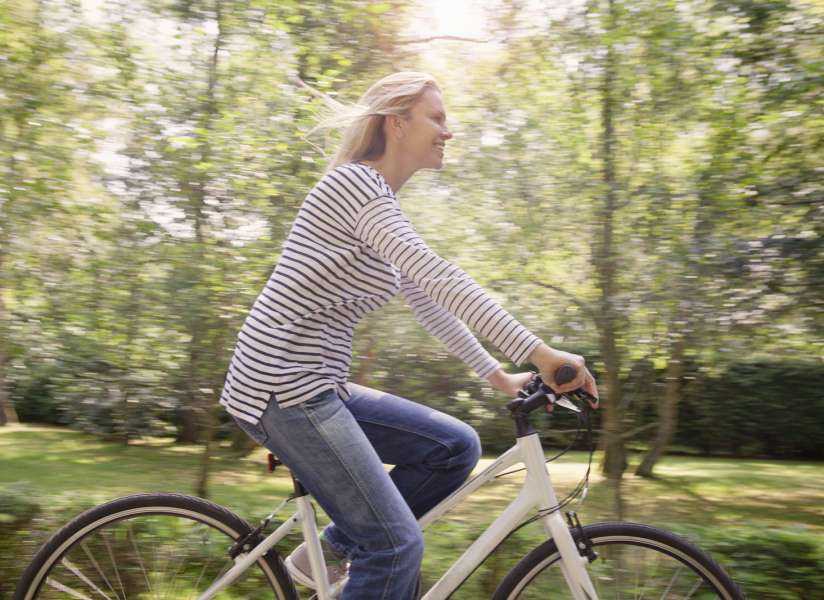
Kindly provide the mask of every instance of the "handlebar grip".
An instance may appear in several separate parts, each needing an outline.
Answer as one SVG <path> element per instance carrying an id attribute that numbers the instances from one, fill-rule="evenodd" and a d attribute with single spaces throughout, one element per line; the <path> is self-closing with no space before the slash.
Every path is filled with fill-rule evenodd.
<path id="1" fill-rule="evenodd" d="M 524 411 L 529 412 L 541 405 L 546 404 L 547 400 L 546 394 L 552 394 L 554 399 L 554 392 L 544 383 L 542 383 L 539 390 L 524 401 L 523 406 Z M 564 364 L 554 372 L 555 384 L 562 385 L 574 380 L 577 374 L 577 368 L 569 364 Z"/>
<path id="2" fill-rule="evenodd" d="M 550 387 L 541 380 L 540 376 L 536 376 L 533 380 L 526 384 L 519 393 L 519 397 L 513 400 L 507 405 L 510 410 L 517 408 L 527 413 L 547 403 L 548 399 L 547 394 L 555 394 Z M 562 385 L 574 380 L 577 374 L 577 368 L 569 364 L 564 364 L 555 371 L 554 375 L 555 383 Z"/>
<path id="3" fill-rule="evenodd" d="M 554 375 L 555 383 L 559 385 L 562 385 L 574 380 L 577 374 L 577 369 L 573 366 L 569 364 L 565 364 L 560 367 L 555 371 Z"/>

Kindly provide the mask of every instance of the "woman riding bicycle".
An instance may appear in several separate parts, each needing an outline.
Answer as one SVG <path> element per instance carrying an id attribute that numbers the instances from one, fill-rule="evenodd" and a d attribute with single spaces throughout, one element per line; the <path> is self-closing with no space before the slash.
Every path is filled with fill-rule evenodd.
<path id="1" fill-rule="evenodd" d="M 550 348 L 493 301 L 470 276 L 429 249 L 403 214 L 396 195 L 407 180 L 420 169 L 441 169 L 446 141 L 451 139 L 440 89 L 431 75 L 415 72 L 397 72 L 373 84 L 357 103 L 361 110 L 344 132 L 342 143 L 322 178 L 307 195 L 286 239 L 280 259 L 239 332 L 220 401 L 241 428 L 285 463 L 333 521 L 322 533 L 326 553 L 349 561 L 349 580 L 341 596 L 343 600 L 405 600 L 415 598 L 424 540 L 416 520 L 461 485 L 478 461 L 481 449 L 476 431 L 457 419 L 403 398 L 348 382 L 353 331 L 359 320 L 401 292 L 421 324 L 491 385 L 512 398 L 533 373 L 506 374 L 463 323 L 486 337 L 517 366 L 529 361 L 538 368 L 544 381 L 559 392 L 582 388 L 597 397 L 596 384 L 579 356 Z M 294 579 L 312 586 L 303 544 L 286 560 Z M 556 385 L 551 374 L 564 363 L 577 366 L 577 378 L 564 385 Z M 329 574 L 334 578 L 345 574 L 341 570 Z M 383 463 L 395 465 L 387 474 Z"/>

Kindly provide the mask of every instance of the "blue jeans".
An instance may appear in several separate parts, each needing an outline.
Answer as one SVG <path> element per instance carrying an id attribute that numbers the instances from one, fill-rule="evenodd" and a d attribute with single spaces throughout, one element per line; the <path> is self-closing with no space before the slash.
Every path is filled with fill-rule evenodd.
<path id="1" fill-rule="evenodd" d="M 349 382 L 350 399 L 343 403 L 334 389 L 325 391 L 305 402 L 285 409 L 278 406 L 273 395 L 258 426 L 235 418 L 239 427 L 281 459 L 310 492 L 333 522 L 323 531 L 324 539 L 351 560 L 349 580 L 342 594 L 342 600 L 415 600 L 423 551 L 423 538 L 417 519 L 460 486 L 477 463 L 480 456 L 480 441 L 474 429 L 457 419 L 406 399 Z M 384 463 L 394 465 L 390 472 L 385 472 Z"/>

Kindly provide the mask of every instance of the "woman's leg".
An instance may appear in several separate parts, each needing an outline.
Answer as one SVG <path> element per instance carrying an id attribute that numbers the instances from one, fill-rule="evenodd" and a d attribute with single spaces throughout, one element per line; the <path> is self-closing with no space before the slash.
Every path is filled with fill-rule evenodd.
<path id="1" fill-rule="evenodd" d="M 363 386 L 348 383 L 351 396 L 345 405 L 383 462 L 394 465 L 390 477 L 416 518 L 420 517 L 461 486 L 477 463 L 481 452 L 479 437 L 472 427 L 455 418 L 412 401 Z M 354 545 L 335 521 L 324 530 L 324 539 L 345 553 Z"/>
<path id="2" fill-rule="evenodd" d="M 342 600 L 410 600 L 414 598 L 423 550 L 423 538 L 414 515 L 385 470 L 382 461 L 352 415 L 339 398 L 335 390 L 329 390 L 299 405 L 283 409 L 272 398 L 258 426 L 237 420 L 239 426 L 278 456 L 312 494 L 348 542 L 347 553 L 351 561 L 349 580 L 342 594 Z"/>

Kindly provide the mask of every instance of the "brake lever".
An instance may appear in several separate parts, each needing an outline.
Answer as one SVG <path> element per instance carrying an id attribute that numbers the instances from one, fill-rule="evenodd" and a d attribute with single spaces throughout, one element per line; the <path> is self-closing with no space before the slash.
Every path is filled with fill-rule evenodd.
<path id="1" fill-rule="evenodd" d="M 600 405 L 600 399 L 593 396 L 589 393 L 583 390 L 581 390 L 582 399 L 586 401 L 589 405 L 592 410 L 597 410 Z"/>
<path id="2" fill-rule="evenodd" d="M 554 405 L 560 406 L 577 413 L 581 413 L 581 409 L 573 404 L 564 394 L 560 398 L 554 401 Z"/>
<path id="3" fill-rule="evenodd" d="M 596 398 L 586 391 L 582 389 L 578 389 L 571 393 L 575 396 L 575 398 L 581 401 L 586 401 L 589 406 L 591 410 L 597 410 L 600 405 L 600 400 Z"/>

